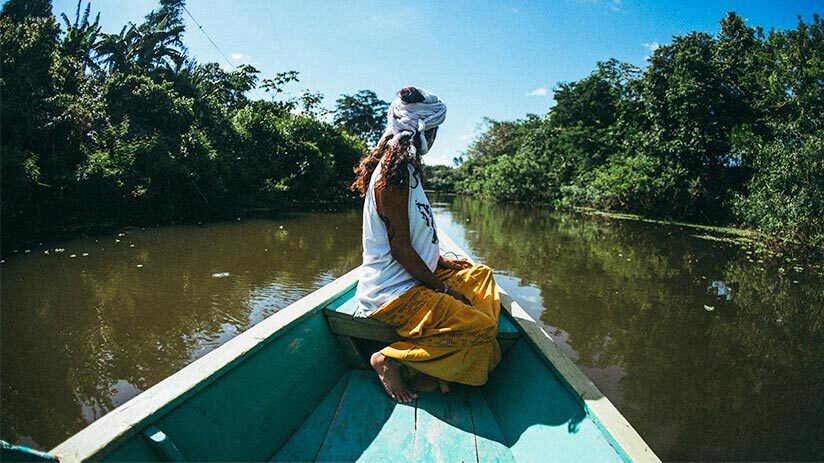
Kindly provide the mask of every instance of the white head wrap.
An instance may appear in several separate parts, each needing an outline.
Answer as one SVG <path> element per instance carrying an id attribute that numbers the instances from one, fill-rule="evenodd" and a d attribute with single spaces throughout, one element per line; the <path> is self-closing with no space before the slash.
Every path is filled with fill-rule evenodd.
<path id="1" fill-rule="evenodd" d="M 445 120 L 446 106 L 437 96 L 421 88 L 416 89 L 425 97 L 423 102 L 404 104 L 400 97 L 396 98 L 389 106 L 387 117 L 387 125 L 384 135 L 391 133 L 393 137 L 389 144 L 397 144 L 402 136 L 419 136 L 422 155 L 427 154 L 429 147 L 424 132 L 429 129 L 439 126 Z M 411 148 L 414 154 L 416 149 L 414 143 Z"/>

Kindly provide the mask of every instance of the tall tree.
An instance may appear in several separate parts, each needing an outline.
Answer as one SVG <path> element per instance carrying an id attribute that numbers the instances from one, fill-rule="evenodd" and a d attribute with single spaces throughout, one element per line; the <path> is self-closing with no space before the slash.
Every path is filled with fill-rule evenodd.
<path id="1" fill-rule="evenodd" d="M 160 9 L 148 13 L 144 22 L 138 25 L 130 23 L 122 28 L 119 34 L 104 34 L 97 49 L 98 54 L 109 69 L 124 73 L 129 73 L 142 71 L 147 72 L 158 70 L 175 70 L 180 68 L 185 61 L 186 51 L 182 41 L 182 35 L 185 29 L 181 13 L 184 7 L 184 0 L 162 0 Z"/>
<path id="2" fill-rule="evenodd" d="M 379 140 L 386 124 L 385 118 L 389 103 L 377 97 L 375 93 L 369 90 L 362 90 L 353 95 L 343 95 L 336 100 L 336 108 L 334 112 L 334 124 L 359 138 L 370 146 L 374 146 Z"/>
<path id="3" fill-rule="evenodd" d="M 93 55 L 99 39 L 101 28 L 99 24 L 100 14 L 96 15 L 94 21 L 89 22 L 91 3 L 87 3 L 86 7 L 81 16 L 82 0 L 78 0 L 74 21 L 70 21 L 65 13 L 61 13 L 61 17 L 65 25 L 66 29 L 61 39 L 59 48 L 60 52 L 63 57 L 70 57 L 74 59 L 81 65 L 84 70 L 89 67 L 92 68 L 98 68 Z"/>
<path id="4" fill-rule="evenodd" d="M 2 73 L 0 80 L 0 121 L 0 145 L 2 152 L 0 159 L 0 187 L 3 199 L 1 205 L 4 228 L 14 225 L 37 207 L 45 190 L 51 188 L 43 168 L 43 158 L 53 152 L 47 130 L 48 124 L 57 111 L 53 101 L 56 91 L 52 69 L 56 52 L 59 27 L 51 13 L 51 2 L 46 0 L 9 0 L 0 13 L 0 69 Z"/>

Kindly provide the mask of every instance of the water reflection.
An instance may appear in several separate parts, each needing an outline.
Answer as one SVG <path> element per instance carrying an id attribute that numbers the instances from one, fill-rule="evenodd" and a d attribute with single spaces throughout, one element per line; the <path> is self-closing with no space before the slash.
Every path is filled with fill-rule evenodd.
<path id="1" fill-rule="evenodd" d="M 120 235 L 76 240 L 10 257 L 2 265 L 2 352 L 2 439 L 48 449 L 119 405 L 277 311 L 360 264 L 360 211 L 337 213 L 297 214 L 269 220 L 126 231 Z"/>
<path id="2" fill-rule="evenodd" d="M 785 272 L 786 262 L 753 259 L 750 251 L 728 243 L 697 239 L 689 229 L 550 212 L 456 197 L 450 208 L 440 207 L 435 220 L 475 255 L 495 269 L 502 286 L 525 305 L 526 310 L 542 322 L 564 350 L 624 414 L 663 460 L 821 460 L 824 456 L 824 400 L 820 392 L 824 377 L 824 283 L 819 276 L 799 271 Z"/>
<path id="3" fill-rule="evenodd" d="M 724 281 L 718 280 L 714 280 L 707 289 L 713 294 L 719 297 L 724 298 L 727 302 L 732 301 L 733 297 L 733 292 L 732 288 L 728 287 Z"/>

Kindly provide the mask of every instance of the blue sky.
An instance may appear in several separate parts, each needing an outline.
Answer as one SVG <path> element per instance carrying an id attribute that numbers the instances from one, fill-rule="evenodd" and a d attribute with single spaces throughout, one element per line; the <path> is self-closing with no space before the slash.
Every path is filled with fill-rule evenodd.
<path id="1" fill-rule="evenodd" d="M 822 13 L 821 3 L 810 1 L 666 1 L 606 0 L 502 1 L 491 2 L 445 1 L 385 2 L 366 0 L 347 2 L 328 0 L 189 0 L 187 7 L 233 65 L 248 63 L 260 69 L 262 78 L 284 70 L 299 70 L 301 82 L 288 88 L 296 95 L 306 88 L 326 95 L 324 104 L 331 109 L 337 96 L 369 88 L 389 102 L 400 87 L 407 85 L 422 86 L 439 95 L 448 105 L 448 116 L 435 145 L 425 159 L 428 164 L 447 164 L 470 143 L 485 115 L 498 120 L 522 118 L 528 113 L 545 114 L 553 103 L 552 91 L 558 82 L 577 80 L 591 73 L 597 61 L 614 58 L 644 67 L 654 45 L 669 43 L 673 35 L 698 30 L 715 34 L 725 11 L 736 11 L 752 25 L 782 29 L 795 28 L 797 15 L 810 22 L 814 12 Z M 99 11 L 104 32 L 117 32 L 128 21 L 137 22 L 158 3 L 146 0 L 92 0 L 92 11 Z M 184 41 L 197 61 L 228 63 L 186 15 L 187 30 Z M 54 0 L 54 12 L 73 15 L 77 1 Z"/>

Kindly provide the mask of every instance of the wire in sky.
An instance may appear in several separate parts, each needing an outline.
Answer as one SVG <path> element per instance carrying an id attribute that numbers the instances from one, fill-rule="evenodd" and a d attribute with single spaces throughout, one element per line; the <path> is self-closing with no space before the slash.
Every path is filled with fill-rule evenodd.
<path id="1" fill-rule="evenodd" d="M 206 32 L 189 11 L 184 4 L 183 9 L 189 16 L 195 24 L 219 53 L 226 61 L 232 69 L 236 69 L 236 67 L 222 51 L 210 36 Z"/>
<path id="2" fill-rule="evenodd" d="M 226 61 L 232 70 L 237 70 L 237 66 L 234 65 L 210 36 L 206 32 L 203 27 L 194 17 L 184 4 L 183 7 L 184 10 L 200 30 L 219 53 Z M 253 88 L 252 90 L 259 99 L 262 99 L 262 97 L 257 90 L 257 88 Z"/>
<path id="3" fill-rule="evenodd" d="M 288 66 L 288 60 L 280 39 L 276 29 L 275 24 L 270 9 L 268 5 L 268 0 L 263 0 L 263 3 L 266 10 L 269 21 L 272 27 L 272 31 L 277 45 L 281 53 L 281 57 L 283 62 L 284 68 L 285 70 Z"/>

